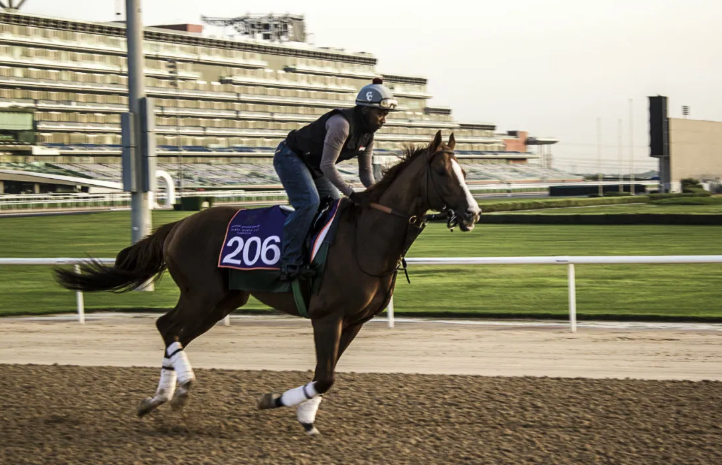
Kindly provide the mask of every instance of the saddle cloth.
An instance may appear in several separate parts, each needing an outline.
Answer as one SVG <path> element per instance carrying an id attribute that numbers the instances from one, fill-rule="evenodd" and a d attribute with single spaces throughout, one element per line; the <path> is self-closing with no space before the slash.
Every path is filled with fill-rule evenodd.
<path id="1" fill-rule="evenodd" d="M 230 221 L 228 225 L 223 247 L 219 256 L 218 267 L 223 268 L 229 268 L 242 271 L 265 270 L 280 270 L 281 247 L 283 242 L 283 228 L 286 218 L 293 211 L 288 207 L 276 205 L 271 207 L 256 209 L 239 210 Z M 306 241 L 307 262 L 312 263 L 328 235 L 340 204 L 341 200 L 326 199 L 321 205 L 317 213 Z"/>

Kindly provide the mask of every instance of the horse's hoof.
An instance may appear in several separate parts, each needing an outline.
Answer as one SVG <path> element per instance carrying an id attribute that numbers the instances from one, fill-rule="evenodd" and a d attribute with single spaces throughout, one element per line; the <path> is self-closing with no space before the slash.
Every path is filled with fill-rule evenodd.
<path id="1" fill-rule="evenodd" d="M 259 400 L 258 405 L 258 409 L 262 410 L 267 409 L 271 409 L 276 408 L 280 406 L 278 399 L 280 399 L 281 395 L 276 393 L 267 393 L 262 396 Z"/>
<path id="2" fill-rule="evenodd" d="M 318 429 L 314 426 L 314 424 L 301 423 L 307 435 L 312 436 L 319 435 L 320 433 Z"/>
<path id="3" fill-rule="evenodd" d="M 182 409 L 187 403 L 189 399 L 189 392 L 192 386 L 192 381 L 189 381 L 184 384 L 179 386 L 176 390 L 170 403 L 171 407 L 174 411 L 178 411 Z"/>
<path id="4" fill-rule="evenodd" d="M 145 397 L 147 398 L 142 399 L 139 404 L 137 410 L 137 414 L 139 418 L 143 418 L 142 417 L 156 409 L 161 402 L 154 401 L 154 399 L 150 397 Z"/>

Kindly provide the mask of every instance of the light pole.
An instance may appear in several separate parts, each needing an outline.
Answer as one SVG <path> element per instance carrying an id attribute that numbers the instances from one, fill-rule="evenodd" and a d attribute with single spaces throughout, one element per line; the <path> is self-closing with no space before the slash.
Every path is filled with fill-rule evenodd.
<path id="1" fill-rule="evenodd" d="M 176 133 L 176 140 L 178 152 L 177 160 L 178 166 L 178 194 L 179 204 L 182 197 L 182 181 L 183 177 L 182 158 L 182 143 L 180 134 L 179 113 L 180 109 L 179 102 L 179 75 L 178 64 L 176 60 L 170 59 L 167 65 L 170 75 L 174 77 L 172 83 L 175 89 L 176 99 L 175 119 L 176 123 L 175 127 Z"/>
<path id="2" fill-rule="evenodd" d="M 630 167 L 630 191 L 632 196 L 636 195 L 635 194 L 634 177 L 634 145 L 633 138 L 633 99 L 629 99 L 629 145 Z"/>
<path id="3" fill-rule="evenodd" d="M 151 221 L 150 200 L 155 189 L 155 124 L 152 101 L 147 98 L 145 88 L 143 38 L 143 29 L 141 17 L 141 0 L 126 0 L 126 24 L 128 83 L 128 112 L 122 115 L 123 165 L 123 186 L 125 191 L 131 192 L 131 241 L 136 244 L 151 233 Z M 139 289 L 146 291 L 153 291 L 155 287 L 151 279 Z"/>
<path id="4" fill-rule="evenodd" d="M 622 139 L 622 120 L 618 118 L 618 145 L 619 167 L 619 192 L 622 193 L 624 192 L 623 185 L 623 157 L 622 152 L 623 154 L 622 147 L 623 144 Z"/>
<path id="5" fill-rule="evenodd" d="M 601 156 L 602 151 L 601 144 L 601 118 L 597 118 L 597 157 L 598 179 L 598 193 L 599 197 L 603 196 L 602 178 L 601 165 Z"/>
<path id="6" fill-rule="evenodd" d="M 135 169 L 132 175 L 135 179 L 137 187 L 131 193 L 131 230 L 132 242 L 136 243 L 151 233 L 151 217 L 149 201 L 149 192 L 143 188 L 143 179 L 154 175 L 154 173 L 147 173 L 148 167 L 144 161 L 150 154 L 142 153 L 144 149 L 141 136 L 142 127 L 141 122 L 141 99 L 146 98 L 144 74 L 143 32 L 140 0 L 126 0 L 126 24 L 129 100 L 129 112 L 134 115 L 132 131 L 136 149 L 134 153 L 135 163 Z"/>

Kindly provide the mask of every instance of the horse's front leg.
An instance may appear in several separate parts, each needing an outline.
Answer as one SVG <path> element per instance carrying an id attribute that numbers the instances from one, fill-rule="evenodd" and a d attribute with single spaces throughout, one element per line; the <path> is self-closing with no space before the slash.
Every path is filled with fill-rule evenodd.
<path id="1" fill-rule="evenodd" d="M 320 395 L 302 403 L 298 406 L 297 413 L 297 418 L 308 434 L 313 435 L 319 433 L 314 425 L 316 414 L 322 400 L 322 396 Z M 334 366 L 335 373 L 335 367 L 344 352 L 356 336 L 363 325 L 363 322 L 345 327 L 342 330 L 338 352 Z"/>
<path id="2" fill-rule="evenodd" d="M 308 435 L 318 434 L 318 430 L 313 425 L 321 396 L 331 388 L 334 382 L 334 372 L 337 359 L 342 331 L 342 320 L 336 316 L 330 316 L 322 319 L 313 321 L 314 335 L 317 363 L 313 381 L 305 385 L 286 391 L 282 394 L 270 393 L 262 395 L 258 405 L 259 409 L 268 409 L 302 404 L 305 406 L 299 409 L 299 419 Z"/>

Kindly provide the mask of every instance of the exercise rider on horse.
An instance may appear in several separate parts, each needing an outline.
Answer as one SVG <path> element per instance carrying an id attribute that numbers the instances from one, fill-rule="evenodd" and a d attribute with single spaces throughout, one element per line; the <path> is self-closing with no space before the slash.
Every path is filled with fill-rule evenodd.
<path id="1" fill-rule="evenodd" d="M 372 161 L 374 133 L 385 124 L 387 114 L 397 108 L 397 102 L 389 89 L 382 84 L 382 80 L 377 78 L 373 83 L 362 88 L 356 99 L 356 106 L 348 109 L 335 109 L 325 114 L 312 123 L 298 130 L 292 130 L 275 151 L 273 164 L 295 211 L 288 216 L 284 224 L 281 263 L 281 280 L 291 281 L 299 277 L 308 277 L 314 275 L 303 258 L 303 242 L 310 228 L 322 197 L 340 198 L 339 191 L 350 198 L 357 206 L 362 203 L 361 195 L 355 193 L 351 185 L 345 182 L 336 168 L 336 163 L 358 157 L 360 180 L 367 189 L 374 184 Z"/>

